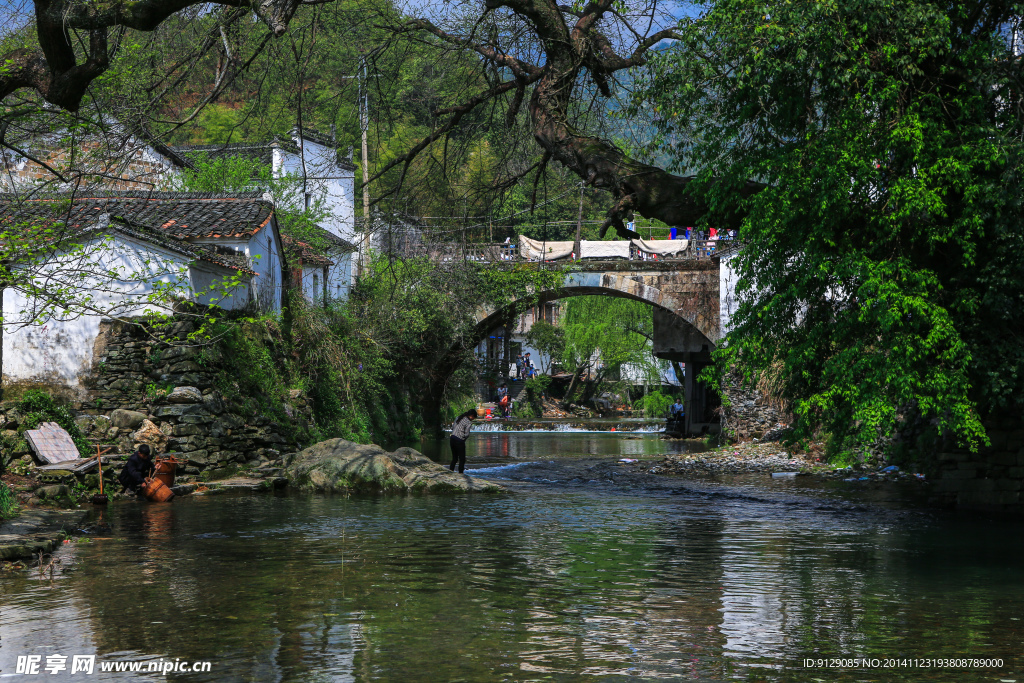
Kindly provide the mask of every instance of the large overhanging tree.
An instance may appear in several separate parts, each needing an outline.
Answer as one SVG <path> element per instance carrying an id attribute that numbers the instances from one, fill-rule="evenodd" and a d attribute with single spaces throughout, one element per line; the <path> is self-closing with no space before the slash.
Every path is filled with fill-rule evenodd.
<path id="1" fill-rule="evenodd" d="M 677 36 L 656 0 L 630 4 L 615 0 L 560 5 L 554 0 L 491 0 L 455 5 L 460 21 L 448 23 L 381 12 L 378 27 L 389 29 L 396 37 L 411 36 L 447 49 L 469 53 L 481 61 L 481 89 L 436 110 L 434 131 L 376 173 L 381 178 L 394 167 L 406 168 L 416 156 L 439 141 L 448 142 L 449 134 L 482 109 L 501 110 L 506 121 L 513 125 L 525 103 L 529 128 L 543 152 L 542 160 L 524 171 L 523 176 L 556 160 L 592 186 L 610 192 L 615 200 L 601 233 L 613 226 L 621 236 L 634 236 L 624 224 L 633 212 L 671 224 L 695 224 L 707 213 L 708 205 L 687 189 L 692 177 L 669 174 L 662 168 L 639 160 L 588 124 L 588 114 L 605 109 L 601 101 L 612 96 L 622 75 L 646 63 L 654 47 Z M 114 0 L 97 4 L 79 0 L 34 0 L 35 45 L 18 44 L 4 51 L 0 77 L 0 99 L 22 89 L 32 89 L 50 103 L 68 111 L 78 110 L 91 83 L 108 70 L 125 30 L 151 31 L 177 12 L 207 4 L 192 0 Z M 284 33 L 299 6 L 319 4 L 325 0 L 225 0 L 212 4 L 241 9 L 225 14 L 224 25 L 235 21 L 247 10 L 254 11 L 278 37 Z M 745 196 L 760 186 L 752 182 L 736 190 Z M 502 178 L 505 186 L 516 179 Z M 219 39 L 215 30 L 209 40 Z"/>
<path id="2" fill-rule="evenodd" d="M 411 35 L 445 50 L 472 53 L 479 59 L 486 86 L 434 112 L 435 129 L 405 153 L 378 171 L 377 177 L 412 163 L 416 156 L 438 141 L 447 144 L 453 132 L 484 109 L 495 125 L 503 123 L 493 112 L 501 112 L 504 125 L 513 128 L 525 104 L 527 128 L 542 151 L 540 162 L 522 171 L 522 177 L 536 171 L 535 180 L 550 161 L 560 162 L 591 186 L 611 193 L 615 201 L 601 230 L 602 235 L 612 226 L 620 236 L 637 236 L 624 225 L 633 212 L 674 225 L 693 225 L 708 213 L 708 204 L 687 189 L 693 177 L 673 174 L 637 158 L 611 139 L 614 129 L 598 125 L 609 106 L 609 99 L 621 94 L 631 78 L 630 71 L 645 65 L 655 47 L 677 37 L 674 22 L 654 0 L 630 4 L 612 0 L 560 4 L 555 0 L 490 0 L 458 6 L 462 11 L 440 22 L 425 17 L 394 19 L 387 26 L 397 35 Z M 745 197 L 760 188 L 759 183 L 744 183 L 734 191 Z M 517 179 L 513 176 L 502 180 L 507 184 Z"/>
<path id="3" fill-rule="evenodd" d="M 441 50 L 438 70 L 452 51 L 478 59 L 481 75 L 433 112 L 433 128 L 423 139 L 375 170 L 380 181 L 402 177 L 422 152 L 467 142 L 459 130 L 504 122 L 509 139 L 527 131 L 540 148 L 539 160 L 495 177 L 496 187 L 532 178 L 554 160 L 615 199 L 603 228 L 629 235 L 624 222 L 634 212 L 672 224 L 741 222 L 747 246 L 738 262 L 746 289 L 725 359 L 761 374 L 776 373 L 807 431 L 823 424 L 836 433 L 869 438 L 919 414 L 975 443 L 983 438 L 982 417 L 1018 408 L 1024 385 L 1021 205 L 1021 60 L 1013 40 L 1020 3 L 922 0 L 849 0 L 806 3 L 718 0 L 676 26 L 655 2 L 600 0 L 563 5 L 554 0 L 486 0 L 417 6 L 417 18 L 381 10 L 375 23 L 395 40 L 411 39 Z M 79 107 L 88 84 L 109 68 L 112 48 L 124 28 L 151 30 L 177 11 L 202 4 L 185 0 L 115 0 L 98 4 L 69 0 L 35 0 L 37 46 L 6 49 L 0 72 L 0 97 L 27 88 L 68 111 Z M 644 157 L 614 139 L 621 131 L 593 114 L 645 77 L 645 100 L 657 108 L 637 107 L 630 116 L 654 114 L 662 133 L 656 153 Z M 321 0 L 218 3 L 243 15 L 254 10 L 280 36 L 299 6 Z M 668 152 L 674 156 L 676 175 L 656 163 Z M 381 184 L 374 195 L 388 197 Z"/>
<path id="4" fill-rule="evenodd" d="M 824 424 L 841 442 L 872 440 L 912 421 L 979 445 L 986 438 L 982 423 L 988 418 L 1020 420 L 1024 382 L 1024 212 L 1021 205 L 1024 150 L 1024 73 L 1018 20 L 1024 9 L 1018 2 L 913 0 L 840 0 L 804 3 L 716 0 L 704 15 L 678 27 L 679 40 L 650 65 L 642 104 L 657 104 L 664 147 L 672 141 L 680 165 L 700 158 L 718 179 L 705 195 L 724 203 L 737 203 L 723 189 L 751 178 L 762 178 L 768 187 L 742 203 L 745 248 L 739 258 L 742 303 L 722 359 L 727 366 L 738 362 L 760 377 L 772 376 L 793 405 L 804 435 Z"/>

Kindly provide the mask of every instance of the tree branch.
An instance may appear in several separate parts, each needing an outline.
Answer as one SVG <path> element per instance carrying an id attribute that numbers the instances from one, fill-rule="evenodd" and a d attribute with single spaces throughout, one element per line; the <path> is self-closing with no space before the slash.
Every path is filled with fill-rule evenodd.
<path id="1" fill-rule="evenodd" d="M 449 120 L 415 145 L 407 152 L 388 163 L 384 167 L 369 178 L 369 182 L 375 181 L 392 169 L 401 164 L 402 168 L 402 174 L 396 186 L 375 198 L 374 204 L 395 193 L 400 189 L 408 169 L 414 158 L 431 144 L 458 125 L 463 116 L 480 104 L 517 87 L 521 81 L 517 79 L 499 84 L 486 92 L 472 98 L 461 104 L 432 112 L 435 117 L 451 114 Z M 539 78 L 541 74 L 537 75 L 527 79 L 527 84 Z"/>
<path id="2" fill-rule="evenodd" d="M 428 20 L 416 18 L 407 22 L 405 30 L 424 30 L 450 44 L 476 52 L 494 64 L 509 68 L 514 75 L 522 78 L 540 73 L 541 68 L 521 61 L 494 48 L 448 33 L 437 27 Z"/>
<path id="3" fill-rule="evenodd" d="M 34 89 L 48 102 L 69 111 L 77 111 L 89 85 L 110 66 L 106 31 L 112 27 L 130 28 L 141 31 L 151 31 L 172 15 L 188 7 L 208 4 L 207 0 L 117 0 L 108 3 L 80 2 L 76 0 L 34 0 L 38 49 L 18 48 L 1 55 L 3 67 L 0 71 L 0 100 L 22 88 Z M 283 35 L 299 4 L 326 0 L 214 0 L 213 4 L 252 9 L 268 26 L 276 37 Z M 73 30 L 89 31 L 89 43 L 84 61 L 79 62 L 71 37 Z"/>

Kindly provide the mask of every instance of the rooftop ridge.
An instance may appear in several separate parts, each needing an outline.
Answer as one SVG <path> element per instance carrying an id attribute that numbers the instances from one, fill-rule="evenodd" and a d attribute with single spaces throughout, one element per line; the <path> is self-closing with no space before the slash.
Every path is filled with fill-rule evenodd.
<path id="1" fill-rule="evenodd" d="M 180 200 L 237 200 L 252 199 L 263 200 L 264 191 L 256 190 L 245 192 L 175 192 L 171 191 L 107 190 L 94 191 L 90 190 L 71 193 L 67 192 L 59 193 L 39 193 L 28 197 L 15 193 L 0 193 L 0 201 L 19 201 L 23 202 L 60 200 L 119 199 Z"/>
<path id="2" fill-rule="evenodd" d="M 289 143 L 276 138 L 268 141 L 254 141 L 231 143 L 213 143 L 181 145 L 169 145 L 171 149 L 179 152 L 200 151 L 212 151 L 255 148 L 260 149 L 265 147 L 278 146 Z"/>

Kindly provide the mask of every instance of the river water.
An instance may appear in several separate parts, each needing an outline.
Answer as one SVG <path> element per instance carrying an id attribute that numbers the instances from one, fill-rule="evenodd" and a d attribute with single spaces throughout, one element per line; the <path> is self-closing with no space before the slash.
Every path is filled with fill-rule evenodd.
<path id="1" fill-rule="evenodd" d="M 111 528 L 57 552 L 62 564 L 54 579 L 24 572 L 0 575 L 0 677 L 5 680 L 356 681 L 654 681 L 683 679 L 713 681 L 1024 681 L 1024 567 L 1020 524 L 932 513 L 856 487 L 825 489 L 761 476 L 701 481 L 623 475 L 617 458 L 655 456 L 672 447 L 650 435 L 502 433 L 471 436 L 469 462 L 510 486 L 510 494 L 445 497 L 363 497 L 257 494 L 181 498 L 170 504 L 117 503 L 102 514 Z M 861 668 L 806 668 L 805 659 L 1002 659 L 999 667 Z M 17 675 L 17 656 L 68 655 L 98 655 L 95 674 Z M 100 663 L 133 661 L 211 661 L 209 673 L 99 673 Z"/>

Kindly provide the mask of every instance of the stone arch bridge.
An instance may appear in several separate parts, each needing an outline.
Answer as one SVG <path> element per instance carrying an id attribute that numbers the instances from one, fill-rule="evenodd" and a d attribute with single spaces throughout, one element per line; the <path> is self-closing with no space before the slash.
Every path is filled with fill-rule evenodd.
<path id="1" fill-rule="evenodd" d="M 533 294 L 530 301 L 541 303 L 574 296 L 597 295 L 626 298 L 650 304 L 653 317 L 653 353 L 658 358 L 686 363 L 684 386 L 687 432 L 693 436 L 715 431 L 720 427 L 708 410 L 714 399 L 695 378 L 711 359 L 711 354 L 728 328 L 729 318 L 734 306 L 735 275 L 729 265 L 731 254 L 721 249 L 718 254 L 695 258 L 663 259 L 655 261 L 616 260 L 612 261 L 576 261 L 559 286 Z M 520 308 L 514 302 L 502 308 L 482 307 L 478 310 L 475 344 L 484 339 L 493 329 L 506 323 L 519 313 Z"/>

